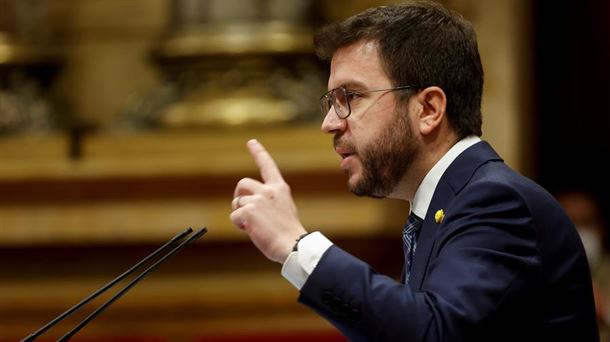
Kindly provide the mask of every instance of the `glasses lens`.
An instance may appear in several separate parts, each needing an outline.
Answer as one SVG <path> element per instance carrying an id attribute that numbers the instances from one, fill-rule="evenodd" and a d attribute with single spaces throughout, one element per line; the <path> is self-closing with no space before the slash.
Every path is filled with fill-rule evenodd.
<path id="1" fill-rule="evenodd" d="M 335 110 L 337 114 L 340 118 L 346 118 L 349 113 L 349 106 L 347 97 L 345 89 L 341 87 L 334 90 L 332 94 L 333 94 L 333 103 Z"/>
<path id="2" fill-rule="evenodd" d="M 331 108 L 332 107 L 336 113 L 339 118 L 344 119 L 350 114 L 350 108 L 347 97 L 346 90 L 343 88 L 336 88 L 324 95 L 320 99 L 320 108 L 322 115 L 326 116 Z"/>
<path id="3" fill-rule="evenodd" d="M 326 116 L 328 112 L 332 106 L 332 101 L 330 97 L 330 94 L 324 94 L 320 99 L 320 109 L 323 116 Z"/>

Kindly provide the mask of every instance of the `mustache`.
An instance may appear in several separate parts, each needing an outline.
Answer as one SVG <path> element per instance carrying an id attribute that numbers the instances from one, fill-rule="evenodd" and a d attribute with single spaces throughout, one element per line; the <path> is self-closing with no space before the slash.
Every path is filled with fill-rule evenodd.
<path id="1" fill-rule="evenodd" d="M 345 150 L 352 151 L 353 154 L 358 154 L 358 149 L 354 143 L 347 141 L 347 139 L 341 135 L 338 134 L 333 137 L 333 147 L 335 150 L 339 147 Z"/>
<path id="2" fill-rule="evenodd" d="M 337 147 L 341 147 L 346 148 L 355 152 L 356 148 L 354 144 L 349 142 L 341 135 L 336 134 L 333 138 L 333 146 L 336 150 Z"/>

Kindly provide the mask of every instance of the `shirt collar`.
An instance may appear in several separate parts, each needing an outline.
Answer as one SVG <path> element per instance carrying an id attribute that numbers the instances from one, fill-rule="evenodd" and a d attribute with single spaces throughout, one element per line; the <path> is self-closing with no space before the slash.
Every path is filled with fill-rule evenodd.
<path id="1" fill-rule="evenodd" d="M 414 197 L 411 207 L 411 211 L 420 218 L 424 219 L 431 201 L 433 195 L 437 185 L 445 171 L 458 156 L 465 150 L 476 143 L 481 141 L 480 137 L 472 135 L 465 138 L 459 141 L 454 145 L 450 149 L 431 169 L 426 175 L 417 190 Z"/>

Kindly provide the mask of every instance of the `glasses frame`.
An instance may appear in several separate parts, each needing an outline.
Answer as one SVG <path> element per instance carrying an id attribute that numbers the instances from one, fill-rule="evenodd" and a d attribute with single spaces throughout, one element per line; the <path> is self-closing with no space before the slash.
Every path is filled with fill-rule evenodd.
<path id="1" fill-rule="evenodd" d="M 349 90 L 342 86 L 333 89 L 322 95 L 319 100 L 320 109 L 322 113 L 325 117 L 332 107 L 334 110 L 336 115 L 341 119 L 346 119 L 350 116 L 352 112 L 350 103 L 349 96 L 354 95 L 363 95 L 368 93 L 396 91 L 398 90 L 415 89 L 421 88 L 421 86 L 415 85 L 403 85 L 405 86 L 400 86 L 389 88 L 378 89 L 362 91 L 355 91 Z M 337 102 L 335 93 L 338 91 L 343 91 L 346 100 L 347 110 L 347 114 L 343 115 L 335 104 Z M 326 105 L 328 106 L 328 110 L 324 110 Z"/>

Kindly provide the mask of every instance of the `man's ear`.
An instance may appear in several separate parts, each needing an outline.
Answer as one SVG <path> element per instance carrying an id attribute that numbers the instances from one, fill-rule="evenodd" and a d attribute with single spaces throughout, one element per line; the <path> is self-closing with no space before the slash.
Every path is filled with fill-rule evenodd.
<path id="1" fill-rule="evenodd" d="M 422 90 L 416 95 L 421 109 L 418 116 L 419 122 L 419 129 L 422 135 L 428 135 L 440 126 L 441 122 L 445 119 L 446 111 L 446 97 L 444 92 L 440 87 L 432 86 Z"/>

